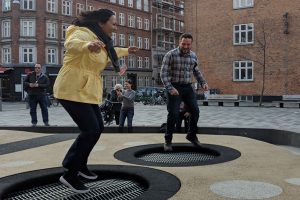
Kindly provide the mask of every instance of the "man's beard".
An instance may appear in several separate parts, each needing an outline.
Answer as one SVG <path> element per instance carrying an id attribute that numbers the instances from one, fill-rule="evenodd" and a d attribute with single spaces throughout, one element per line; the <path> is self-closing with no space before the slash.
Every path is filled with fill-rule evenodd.
<path id="1" fill-rule="evenodd" d="M 190 51 L 190 49 L 186 49 L 180 48 L 180 53 L 184 55 L 189 53 Z"/>

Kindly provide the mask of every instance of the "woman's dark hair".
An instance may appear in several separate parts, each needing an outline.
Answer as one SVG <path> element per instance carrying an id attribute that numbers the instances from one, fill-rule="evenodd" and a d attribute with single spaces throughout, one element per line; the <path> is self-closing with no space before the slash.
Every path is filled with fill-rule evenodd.
<path id="1" fill-rule="evenodd" d="M 125 82 L 129 83 L 131 86 L 133 83 L 131 79 L 127 79 Z"/>
<path id="2" fill-rule="evenodd" d="M 88 11 L 80 13 L 73 22 L 72 24 L 77 26 L 86 27 L 92 31 L 94 33 L 95 33 L 99 40 L 100 40 L 106 45 L 106 49 L 108 53 L 108 55 L 113 65 L 116 72 L 119 72 L 120 70 L 118 58 L 113 46 L 113 40 L 109 36 L 105 34 L 98 24 L 98 22 L 104 24 L 109 20 L 111 16 L 115 15 L 116 14 L 112 11 L 108 9 L 100 9 L 98 10 L 92 11 Z"/>

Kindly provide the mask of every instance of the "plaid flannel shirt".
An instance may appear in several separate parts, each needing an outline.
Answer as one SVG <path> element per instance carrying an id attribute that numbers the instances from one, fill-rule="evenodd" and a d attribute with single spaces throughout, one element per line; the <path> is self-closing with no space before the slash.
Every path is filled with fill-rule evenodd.
<path id="1" fill-rule="evenodd" d="M 203 76 L 198 67 L 198 60 L 196 55 L 194 52 L 190 51 L 190 53 L 186 54 L 185 55 L 181 54 L 179 47 L 170 51 L 165 55 L 163 59 L 162 64 L 160 75 L 162 81 L 167 90 L 172 90 L 173 88 L 172 83 L 183 84 L 190 84 L 192 83 L 192 79 L 191 75 L 194 74 L 195 77 L 200 85 L 203 86 L 206 82 Z"/>

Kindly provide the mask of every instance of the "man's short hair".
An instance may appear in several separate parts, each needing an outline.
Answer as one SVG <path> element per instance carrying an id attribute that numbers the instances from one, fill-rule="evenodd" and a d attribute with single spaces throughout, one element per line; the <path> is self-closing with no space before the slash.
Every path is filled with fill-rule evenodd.
<path id="1" fill-rule="evenodd" d="M 184 33 L 179 37 L 180 41 L 182 38 L 187 38 L 192 40 L 193 42 L 193 38 L 191 34 L 189 33 Z"/>

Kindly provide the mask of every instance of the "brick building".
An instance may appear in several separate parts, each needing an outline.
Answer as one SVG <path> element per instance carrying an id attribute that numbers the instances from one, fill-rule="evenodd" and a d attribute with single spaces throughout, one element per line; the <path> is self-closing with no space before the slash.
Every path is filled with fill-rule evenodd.
<path id="1" fill-rule="evenodd" d="M 148 86 L 152 85 L 151 42 L 151 0 L 48 0 L 1 0 L 0 9 L 0 25 L 1 29 L 0 48 L 0 56 L 2 65 L 6 67 L 10 67 L 14 69 L 9 71 L 12 75 L 3 77 L 4 88 L 9 88 L 9 93 L 3 95 L 10 100 L 18 100 L 24 98 L 23 85 L 23 81 L 27 73 L 33 69 L 34 63 L 41 63 L 45 72 L 49 75 L 52 85 L 62 64 L 64 52 L 65 29 L 70 25 L 76 15 L 85 10 L 92 10 L 102 8 L 107 8 L 114 11 L 118 20 L 118 31 L 113 36 L 115 46 L 138 46 L 141 50 L 135 55 L 120 59 L 121 65 L 125 64 L 129 67 L 126 76 L 121 78 L 113 71 L 111 66 L 108 66 L 102 74 L 104 88 L 109 92 L 116 83 L 124 83 L 125 78 L 130 78 L 135 82 L 135 87 Z"/>
<path id="2" fill-rule="evenodd" d="M 211 0 L 207 1 L 201 0 L 185 0 L 185 27 L 186 31 L 191 32 L 194 36 L 193 48 L 197 53 L 202 63 L 201 68 L 211 88 L 224 94 L 236 94 L 240 95 L 242 99 L 252 100 L 256 101 L 261 93 L 264 80 L 264 101 L 279 99 L 283 95 L 300 94 L 300 59 L 299 55 L 300 51 L 300 2 L 293 0 L 222 0 Z"/>
<path id="3" fill-rule="evenodd" d="M 184 1 L 180 0 L 153 0 L 152 6 L 153 26 L 152 35 L 153 33 L 152 40 L 152 53 L 153 57 L 152 61 L 153 67 L 153 79 L 156 85 L 162 85 L 160 77 L 160 72 L 163 56 L 170 50 L 178 46 L 179 36 L 183 33 L 184 27 Z"/>

